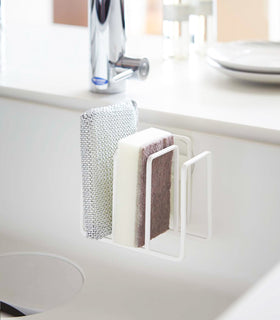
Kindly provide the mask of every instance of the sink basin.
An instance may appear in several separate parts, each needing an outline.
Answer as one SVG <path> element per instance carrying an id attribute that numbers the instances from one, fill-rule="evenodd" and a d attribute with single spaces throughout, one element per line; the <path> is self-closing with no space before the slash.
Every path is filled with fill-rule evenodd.
<path id="1" fill-rule="evenodd" d="M 82 272 L 75 264 L 68 260 L 58 256 L 40 253 L 13 253 L 9 254 L 0 255 L 0 299 L 3 303 L 3 307 L 4 312 L 16 315 L 17 314 L 29 315 L 42 312 L 64 303 L 73 297 L 81 288 L 84 282 L 84 278 Z"/>

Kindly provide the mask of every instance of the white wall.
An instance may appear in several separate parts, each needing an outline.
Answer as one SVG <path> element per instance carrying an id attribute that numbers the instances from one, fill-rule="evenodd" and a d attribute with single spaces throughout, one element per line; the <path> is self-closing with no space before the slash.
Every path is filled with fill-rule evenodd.
<path id="1" fill-rule="evenodd" d="M 269 39 L 273 41 L 280 41 L 280 1 L 278 0 L 269 0 L 268 12 L 269 18 Z"/>
<path id="2" fill-rule="evenodd" d="M 146 23 L 146 19 L 147 1 L 145 0 L 126 0 L 125 3 L 125 12 L 126 28 L 126 32 L 128 36 L 133 35 L 142 35 L 145 31 Z"/>
<path id="3" fill-rule="evenodd" d="M 17 24 L 19 23 L 40 25 L 44 25 L 52 23 L 52 7 L 53 5 L 52 0 L 2 0 L 3 12 L 4 18 L 7 24 Z"/>
<path id="4" fill-rule="evenodd" d="M 2 0 L 3 6 L 3 13 L 5 17 L 7 24 L 13 24 L 18 23 L 42 25 L 48 24 L 52 23 L 53 15 L 52 9 L 53 9 L 53 0 Z M 127 28 L 130 34 L 143 34 L 145 27 L 146 5 L 146 1 L 142 0 L 125 0 L 125 8 Z"/>
<path id="5" fill-rule="evenodd" d="M 17 24 L 19 23 L 41 25 L 46 25 L 52 23 L 53 15 L 52 9 L 53 9 L 53 0 L 2 0 L 3 12 L 5 19 L 8 24 Z M 143 34 L 145 28 L 146 10 L 147 0 L 126 0 L 125 3 L 127 30 L 128 35 L 136 35 Z M 267 0 L 269 4 L 268 9 L 269 31 L 269 39 L 275 41 L 280 41 L 280 0 Z"/>

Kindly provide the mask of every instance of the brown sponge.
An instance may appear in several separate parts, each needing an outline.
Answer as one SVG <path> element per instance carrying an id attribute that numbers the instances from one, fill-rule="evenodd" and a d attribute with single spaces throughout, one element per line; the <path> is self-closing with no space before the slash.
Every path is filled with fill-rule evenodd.
<path id="1" fill-rule="evenodd" d="M 151 218 L 151 239 L 168 230 L 169 229 L 170 209 L 170 195 L 171 181 L 172 153 L 168 153 L 153 160 L 152 171 Z M 146 172 L 147 160 L 150 155 L 174 144 L 174 139 L 172 135 L 157 142 L 152 143 L 141 150 L 140 155 L 138 181 L 139 187 L 136 226 L 136 246 L 139 247 L 143 246 L 145 241 L 145 210 L 146 200 L 145 202 L 146 194 Z"/>

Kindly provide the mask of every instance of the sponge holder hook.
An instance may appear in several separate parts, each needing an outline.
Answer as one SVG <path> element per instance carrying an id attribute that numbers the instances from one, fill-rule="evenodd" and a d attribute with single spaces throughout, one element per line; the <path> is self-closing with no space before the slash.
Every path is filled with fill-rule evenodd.
<path id="1" fill-rule="evenodd" d="M 200 239 L 209 240 L 212 235 L 212 155 L 210 151 L 205 151 L 191 158 L 192 144 L 191 139 L 185 136 L 177 135 L 173 136 L 187 145 L 188 160 L 184 162 L 180 170 L 179 165 L 179 147 L 175 144 L 150 155 L 147 160 L 146 172 L 145 229 L 145 243 L 143 247 L 137 248 L 124 246 L 113 242 L 111 238 L 105 238 L 100 241 L 111 243 L 118 246 L 127 248 L 136 251 L 168 260 L 175 261 L 183 261 L 185 254 L 185 242 L 187 236 L 195 237 Z M 150 234 L 151 230 L 151 200 L 152 180 L 152 164 L 154 160 L 170 152 L 173 152 L 173 161 L 174 165 L 173 174 L 173 209 L 174 213 L 173 218 L 173 232 L 180 233 L 180 243 L 179 252 L 177 256 L 153 250 L 151 246 Z M 192 233 L 187 230 L 187 226 L 189 222 L 191 214 L 192 166 L 204 159 L 206 160 L 206 170 L 207 212 L 207 234 L 202 236 L 201 234 Z"/>

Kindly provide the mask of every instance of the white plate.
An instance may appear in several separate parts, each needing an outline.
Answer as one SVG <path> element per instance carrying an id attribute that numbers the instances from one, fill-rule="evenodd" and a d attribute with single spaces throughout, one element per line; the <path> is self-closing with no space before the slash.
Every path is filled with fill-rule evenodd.
<path id="1" fill-rule="evenodd" d="M 248 81 L 253 82 L 263 83 L 276 84 L 280 84 L 280 74 L 259 73 L 253 72 L 248 72 L 235 70 L 227 68 L 224 67 L 219 64 L 211 59 L 208 59 L 208 63 L 213 67 L 222 73 L 226 75 L 234 78 Z"/>
<path id="2" fill-rule="evenodd" d="M 238 42 L 218 43 L 208 49 L 207 53 L 208 57 L 225 67 L 233 69 L 242 71 L 246 71 L 268 73 L 280 73 L 280 42 L 268 42 L 262 41 L 248 42 L 236 41 Z"/>

